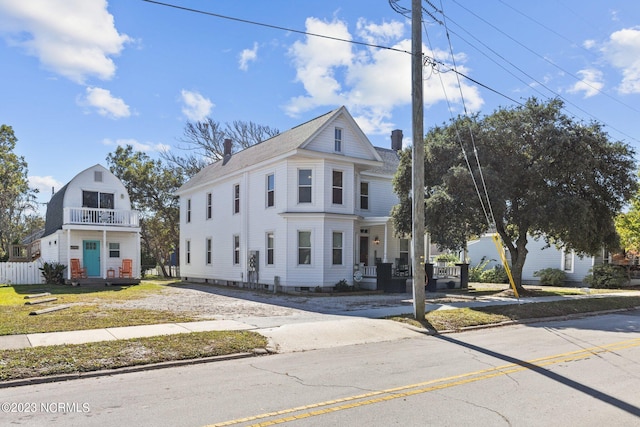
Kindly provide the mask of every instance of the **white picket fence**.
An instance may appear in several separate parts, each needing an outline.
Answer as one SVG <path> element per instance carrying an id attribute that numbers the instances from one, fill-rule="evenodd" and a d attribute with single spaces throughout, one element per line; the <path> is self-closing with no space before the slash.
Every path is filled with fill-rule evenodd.
<path id="1" fill-rule="evenodd" d="M 40 261 L 35 261 L 33 262 L 8 262 L 0 263 L 0 284 L 7 284 L 11 285 L 18 284 L 40 284 L 44 282 L 41 272 L 39 269 L 44 264 Z"/>

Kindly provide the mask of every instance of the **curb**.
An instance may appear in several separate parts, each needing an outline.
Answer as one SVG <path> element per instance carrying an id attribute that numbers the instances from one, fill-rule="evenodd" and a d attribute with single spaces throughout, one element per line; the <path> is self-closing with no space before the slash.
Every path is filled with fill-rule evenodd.
<path id="1" fill-rule="evenodd" d="M 11 380 L 0 382 L 0 389 L 15 387 L 73 380 L 78 379 L 94 378 L 122 374 L 147 371 L 175 367 L 194 365 L 220 361 L 233 360 L 266 355 L 272 353 L 267 349 L 258 348 L 252 352 L 236 353 L 227 355 L 215 356 L 201 358 L 170 361 L 140 365 L 95 371 L 71 373 Z"/>

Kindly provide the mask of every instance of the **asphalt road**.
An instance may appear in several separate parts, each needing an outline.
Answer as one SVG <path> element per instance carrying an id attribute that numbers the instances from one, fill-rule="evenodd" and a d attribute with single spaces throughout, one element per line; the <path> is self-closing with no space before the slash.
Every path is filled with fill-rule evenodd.
<path id="1" fill-rule="evenodd" d="M 437 336 L 421 335 L 393 341 L 298 352 L 63 382 L 0 389 L 0 425 L 58 426 L 188 426 L 227 425 L 242 426 L 270 422 L 299 426 L 353 425 L 382 426 L 462 426 L 636 426 L 640 424 L 640 310 L 573 320 L 513 326 Z"/>

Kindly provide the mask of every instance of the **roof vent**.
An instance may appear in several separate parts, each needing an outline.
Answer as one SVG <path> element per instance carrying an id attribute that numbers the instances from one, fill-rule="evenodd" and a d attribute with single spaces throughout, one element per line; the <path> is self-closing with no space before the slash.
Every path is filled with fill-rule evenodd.
<path id="1" fill-rule="evenodd" d="M 391 136 L 391 149 L 397 152 L 401 150 L 402 148 L 403 134 L 402 130 L 397 129 L 392 131 Z"/>

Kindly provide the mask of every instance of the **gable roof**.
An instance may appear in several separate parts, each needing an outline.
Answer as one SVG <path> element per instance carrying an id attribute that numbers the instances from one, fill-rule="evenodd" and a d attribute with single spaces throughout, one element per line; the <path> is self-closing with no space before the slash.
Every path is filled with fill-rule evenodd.
<path id="1" fill-rule="evenodd" d="M 372 166 L 376 166 L 383 161 L 378 152 L 368 140 L 346 108 L 342 106 L 262 142 L 235 153 L 223 161 L 217 161 L 207 166 L 200 171 L 176 191 L 177 195 L 198 187 L 208 184 L 217 179 L 231 175 L 263 161 L 292 154 L 306 152 L 305 148 L 311 140 L 337 117 L 341 115 L 349 121 L 358 134 L 370 147 L 370 154 L 373 159 Z"/>

